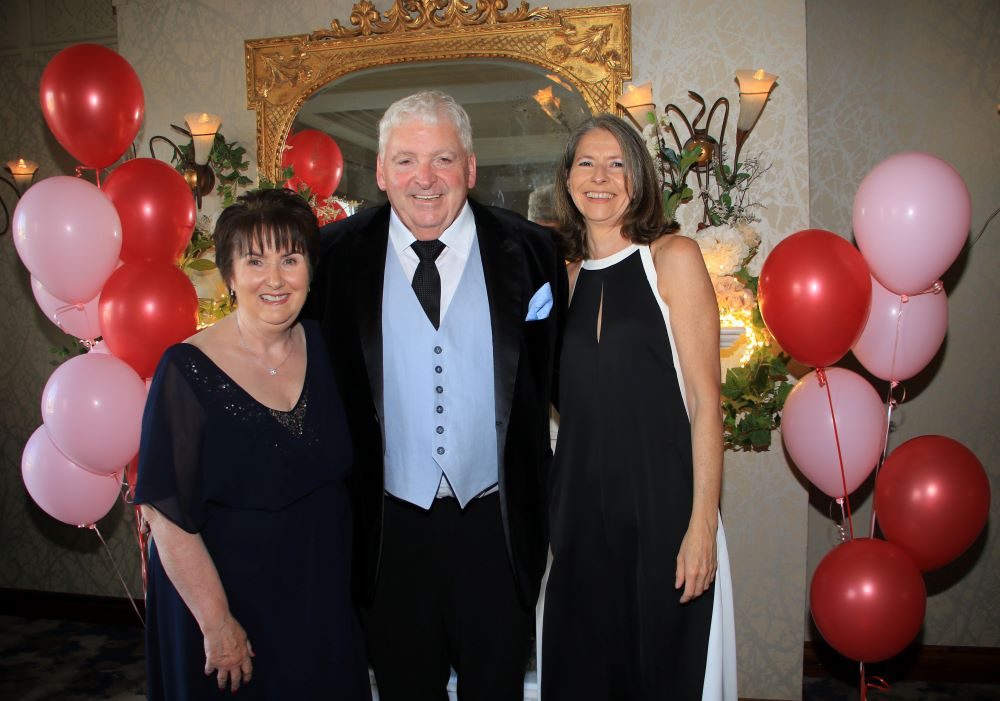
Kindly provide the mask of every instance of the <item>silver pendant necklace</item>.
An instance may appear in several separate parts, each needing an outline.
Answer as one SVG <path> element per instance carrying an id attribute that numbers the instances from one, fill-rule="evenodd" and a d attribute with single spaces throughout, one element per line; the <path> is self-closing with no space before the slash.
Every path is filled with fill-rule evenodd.
<path id="1" fill-rule="evenodd" d="M 294 338 L 290 339 L 289 349 L 285 356 L 277 365 L 272 367 L 267 365 L 268 364 L 250 348 L 243 337 L 238 317 L 236 315 L 235 320 L 240 346 L 253 357 L 258 364 L 267 371 L 270 376 L 276 376 L 279 370 L 289 358 L 294 348 Z"/>

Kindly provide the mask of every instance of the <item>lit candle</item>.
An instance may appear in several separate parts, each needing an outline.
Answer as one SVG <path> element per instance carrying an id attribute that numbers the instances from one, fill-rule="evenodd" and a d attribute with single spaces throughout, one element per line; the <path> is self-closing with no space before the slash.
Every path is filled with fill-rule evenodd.
<path id="1" fill-rule="evenodd" d="M 38 164 L 31 161 L 26 161 L 23 157 L 16 160 L 7 161 L 6 166 L 12 173 L 17 187 L 23 193 L 31 183 L 34 173 L 38 168 Z"/>
<path id="2" fill-rule="evenodd" d="M 190 113 L 185 115 L 185 121 L 192 136 L 194 147 L 194 160 L 197 165 L 204 165 L 208 163 L 216 134 L 221 124 L 221 117 L 205 113 Z"/>
<path id="3" fill-rule="evenodd" d="M 764 108 L 769 94 L 778 76 L 767 73 L 762 69 L 755 70 L 745 69 L 736 71 L 736 76 L 739 86 L 740 111 L 736 129 L 741 132 L 748 132 L 752 129 Z"/>
<path id="4" fill-rule="evenodd" d="M 628 112 L 633 121 L 641 128 L 648 123 L 647 114 L 656 110 L 653 101 L 651 81 L 638 86 L 631 84 L 627 86 L 624 94 L 617 99 L 617 103 Z"/>

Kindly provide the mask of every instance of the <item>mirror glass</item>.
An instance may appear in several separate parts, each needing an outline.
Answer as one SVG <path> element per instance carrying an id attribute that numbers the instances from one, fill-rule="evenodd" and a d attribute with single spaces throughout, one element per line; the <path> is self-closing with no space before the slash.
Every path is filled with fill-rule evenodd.
<path id="1" fill-rule="evenodd" d="M 378 121 L 390 103 L 423 89 L 437 89 L 452 95 L 469 113 L 477 162 L 477 185 L 470 195 L 480 203 L 498 205 L 527 215 L 528 197 L 535 188 L 552 182 L 556 164 L 571 130 L 591 114 L 585 100 L 572 85 L 537 66 L 516 60 L 463 60 L 411 63 L 365 69 L 347 74 L 309 96 L 297 114 L 290 130 L 316 129 L 327 133 L 336 141 L 344 156 L 344 173 L 335 194 L 343 198 L 361 202 L 361 208 L 385 203 L 385 195 L 378 189 L 375 178 Z"/>

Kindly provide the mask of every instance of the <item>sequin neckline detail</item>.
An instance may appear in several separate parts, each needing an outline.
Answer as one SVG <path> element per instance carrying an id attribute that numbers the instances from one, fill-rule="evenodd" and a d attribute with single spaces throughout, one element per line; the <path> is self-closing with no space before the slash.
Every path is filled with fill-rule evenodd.
<path id="1" fill-rule="evenodd" d="M 199 357 L 218 375 L 223 383 L 216 388 L 224 393 L 234 391 L 248 401 L 252 413 L 262 412 L 269 415 L 280 425 L 293 435 L 301 437 L 305 431 L 305 420 L 308 404 L 308 387 L 310 379 L 311 367 L 309 360 L 308 338 L 306 348 L 306 368 L 301 392 L 294 406 L 287 411 L 271 407 L 263 403 L 239 384 L 201 349 L 190 343 L 183 344 L 194 350 Z M 229 400 L 223 403 L 231 414 L 246 412 L 237 408 L 247 405 L 243 402 Z M 192 365 L 193 372 L 199 375 L 196 366 Z"/>

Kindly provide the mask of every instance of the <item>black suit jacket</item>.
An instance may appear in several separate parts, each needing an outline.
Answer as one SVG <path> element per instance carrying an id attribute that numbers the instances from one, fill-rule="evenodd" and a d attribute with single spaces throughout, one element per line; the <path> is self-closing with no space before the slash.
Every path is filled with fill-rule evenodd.
<path id="1" fill-rule="evenodd" d="M 475 219 L 492 323 L 494 375 L 501 515 L 509 557 L 524 607 L 535 606 L 547 553 L 546 486 L 551 456 L 548 416 L 567 293 L 566 270 L 549 230 L 508 211 L 470 202 Z M 371 602 L 379 573 L 384 495 L 384 443 L 382 311 L 384 269 L 387 253 L 390 206 L 364 211 L 323 228 L 323 256 L 314 276 L 306 315 L 319 318 L 348 414 L 356 458 L 352 487 L 355 510 L 354 584 L 356 597 L 363 606 Z M 547 282 L 553 292 L 553 309 L 545 320 L 526 321 L 529 299 Z"/>

